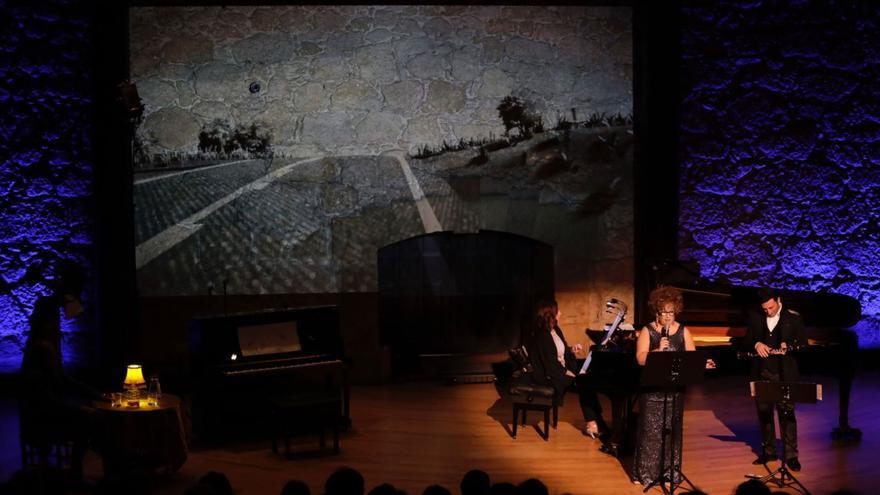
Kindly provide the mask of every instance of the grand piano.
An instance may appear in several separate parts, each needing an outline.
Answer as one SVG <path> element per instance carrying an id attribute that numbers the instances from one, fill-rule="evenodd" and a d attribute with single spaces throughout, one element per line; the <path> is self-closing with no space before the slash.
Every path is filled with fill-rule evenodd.
<path id="1" fill-rule="evenodd" d="M 319 391 L 341 394 L 343 427 L 350 426 L 348 362 L 344 354 L 340 330 L 338 306 L 320 306 L 294 309 L 195 318 L 189 324 L 189 341 L 191 360 L 192 431 L 197 441 L 215 443 L 248 434 L 261 433 L 267 423 L 268 401 L 283 394 Z"/>
<path id="2" fill-rule="evenodd" d="M 834 293 L 796 290 L 779 290 L 783 305 L 802 314 L 810 346 L 798 353 L 798 363 L 802 374 L 820 373 L 835 377 L 839 383 L 839 423 L 832 433 L 833 439 L 852 440 L 861 437 L 861 432 L 850 426 L 848 420 L 849 404 L 858 348 L 857 337 L 849 328 L 856 324 L 861 316 L 861 304 L 853 297 Z M 757 299 L 757 288 L 713 282 L 698 276 L 698 267 L 680 263 L 656 264 L 655 277 L 657 284 L 669 285 L 680 289 L 684 295 L 685 309 L 678 317 L 691 331 L 697 347 L 708 351 L 722 369 L 737 366 L 734 361 L 740 348 L 740 340 L 745 334 L 749 310 L 757 310 L 760 303 Z"/>
<path id="3" fill-rule="evenodd" d="M 799 352 L 798 360 L 802 373 L 821 373 L 834 376 L 839 382 L 839 411 L 838 426 L 831 432 L 834 440 L 858 440 L 862 433 L 849 425 L 848 416 L 852 383 L 855 372 L 857 338 L 849 328 L 859 321 L 861 309 L 858 300 L 845 295 L 805 291 L 781 290 L 783 305 L 798 311 L 803 316 L 810 346 Z M 698 349 L 706 350 L 722 370 L 746 370 L 746 363 L 737 363 L 741 339 L 745 334 L 749 310 L 758 310 L 757 288 L 711 282 L 695 275 L 697 271 L 678 264 L 659 266 L 655 279 L 656 285 L 670 285 L 682 291 L 686 309 L 676 318 L 686 325 L 692 334 Z M 612 404 L 612 433 L 602 447 L 602 451 L 616 456 L 628 447 L 630 413 L 638 388 L 640 374 L 635 359 L 635 331 L 617 328 L 608 340 L 608 329 L 603 331 L 587 330 L 587 334 L 596 345 L 592 347 L 593 359 L 579 383 L 610 397 Z M 613 298 L 607 305 L 609 312 L 621 311 Z M 649 315 L 643 315 L 643 321 L 648 321 Z"/>

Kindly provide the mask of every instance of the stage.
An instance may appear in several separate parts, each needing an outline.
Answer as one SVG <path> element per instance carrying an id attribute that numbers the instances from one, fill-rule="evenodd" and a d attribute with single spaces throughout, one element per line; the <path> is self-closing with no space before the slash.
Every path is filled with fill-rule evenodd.
<path id="1" fill-rule="evenodd" d="M 429 484 L 441 484 L 456 494 L 462 474 L 475 467 L 487 471 L 493 481 L 519 482 L 533 476 L 545 482 L 552 494 L 642 493 L 643 487 L 629 483 L 630 458 L 616 459 L 598 452 L 599 442 L 580 434 L 581 419 L 576 396 L 570 393 L 560 411 L 558 430 L 551 430 L 549 441 L 543 441 L 532 426 L 521 429 L 516 440 L 510 437 L 511 403 L 500 399 L 493 384 L 446 385 L 442 383 L 421 381 L 378 386 L 357 386 L 352 389 L 352 430 L 342 435 L 340 456 L 318 451 L 318 436 L 299 436 L 293 444 L 295 454 L 290 458 L 272 454 L 269 440 L 242 442 L 222 448 L 192 449 L 186 463 L 176 475 L 158 475 L 146 481 L 154 493 L 179 494 L 211 469 L 226 474 L 238 494 L 277 494 L 288 479 L 303 479 L 315 494 L 322 494 L 324 479 L 339 466 L 350 466 L 362 472 L 368 489 L 387 481 L 413 495 L 419 495 Z M 758 427 L 745 376 L 710 375 L 705 384 L 688 392 L 685 417 L 683 472 L 701 489 L 712 494 L 729 494 L 747 473 L 759 473 L 762 467 L 751 464 L 759 444 Z M 798 406 L 800 460 L 804 467 L 797 477 L 812 493 L 821 494 L 844 488 L 867 494 L 880 482 L 880 472 L 876 468 L 876 453 L 880 447 L 880 423 L 876 419 L 880 389 L 880 371 L 859 372 L 854 385 L 850 421 L 865 433 L 862 442 L 846 445 L 833 445 L 829 434 L 837 421 L 837 383 L 827 376 L 808 376 L 824 386 L 824 402 Z M 3 478 L 4 482 L 18 466 L 17 442 L 4 442 Z M 87 458 L 87 478 L 94 482 L 102 476 L 100 457 L 91 451 Z M 529 415 L 529 425 L 541 420 L 539 413 Z M 8 406 L 3 430 L 12 425 Z"/>

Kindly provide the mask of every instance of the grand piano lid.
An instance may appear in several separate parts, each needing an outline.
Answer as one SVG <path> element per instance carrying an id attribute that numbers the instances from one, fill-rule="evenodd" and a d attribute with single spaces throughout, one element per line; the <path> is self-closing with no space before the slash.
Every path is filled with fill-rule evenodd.
<path id="1" fill-rule="evenodd" d="M 749 311 L 759 311 L 761 302 L 756 295 L 759 287 L 739 286 L 699 280 L 688 284 L 679 283 L 668 284 L 681 290 L 684 296 L 684 309 L 677 319 L 692 325 L 715 326 L 743 326 L 747 324 Z M 791 309 L 801 314 L 807 327 L 826 327 L 845 328 L 855 325 L 861 317 L 861 306 L 858 300 L 849 296 L 827 292 L 818 292 L 798 290 L 779 290 L 781 301 L 784 308 Z"/>
<path id="2" fill-rule="evenodd" d="M 760 286 L 735 285 L 721 281 L 714 281 L 700 276 L 699 264 L 692 261 L 666 261 L 653 264 L 656 285 L 670 285 L 683 291 L 685 309 L 678 319 L 688 324 L 710 326 L 746 326 L 748 311 L 759 311 L 761 301 L 758 301 L 757 292 Z M 795 310 L 801 314 L 807 327 L 819 327 L 846 328 L 855 325 L 861 317 L 861 306 L 858 300 L 849 296 L 829 292 L 779 289 L 783 307 Z"/>

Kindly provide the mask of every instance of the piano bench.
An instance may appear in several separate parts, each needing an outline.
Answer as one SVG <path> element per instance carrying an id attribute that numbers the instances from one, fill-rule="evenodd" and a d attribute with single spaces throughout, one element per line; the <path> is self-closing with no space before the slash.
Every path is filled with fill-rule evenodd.
<path id="1" fill-rule="evenodd" d="M 550 411 L 553 415 L 552 427 L 556 429 L 558 421 L 558 405 L 553 387 L 527 384 L 512 384 L 509 391 L 513 402 L 513 416 L 512 437 L 516 439 L 518 426 L 518 417 L 522 416 L 521 422 L 524 426 L 526 422 L 526 411 L 531 410 L 544 411 L 544 429 L 541 435 L 545 441 L 549 439 L 550 421 Z"/>
<path id="2" fill-rule="evenodd" d="M 285 454 L 290 456 L 290 439 L 293 433 L 318 432 L 320 436 L 320 448 L 324 449 L 326 445 L 325 438 L 325 431 L 329 428 L 333 434 L 333 454 L 339 454 L 339 431 L 342 420 L 342 399 L 339 390 L 324 392 L 320 391 L 295 394 L 288 394 L 271 397 L 269 403 L 272 425 L 272 452 L 277 454 L 278 450 L 277 440 L 283 437 L 285 444 Z"/>

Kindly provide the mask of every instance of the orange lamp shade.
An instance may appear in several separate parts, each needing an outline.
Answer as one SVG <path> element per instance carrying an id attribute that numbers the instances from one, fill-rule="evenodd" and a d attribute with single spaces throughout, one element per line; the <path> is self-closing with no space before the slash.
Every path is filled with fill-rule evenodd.
<path id="1" fill-rule="evenodd" d="M 144 386 L 145 382 L 141 366 L 136 364 L 128 365 L 125 378 L 123 383 L 126 387 L 131 388 L 136 388 Z"/>

